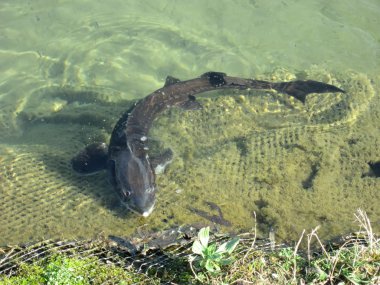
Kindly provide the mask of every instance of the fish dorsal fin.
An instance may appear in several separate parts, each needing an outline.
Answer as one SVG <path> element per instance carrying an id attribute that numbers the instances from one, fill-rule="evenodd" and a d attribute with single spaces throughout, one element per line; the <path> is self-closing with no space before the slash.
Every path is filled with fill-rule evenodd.
<path id="1" fill-rule="evenodd" d="M 215 87 L 220 87 L 226 84 L 226 82 L 224 78 L 226 75 L 226 73 L 220 72 L 209 71 L 201 75 L 200 77 L 208 80 L 211 85 Z"/>
<path id="2" fill-rule="evenodd" d="M 178 79 L 169 75 L 166 78 L 164 86 L 165 87 L 169 86 L 176 83 L 180 82 L 181 80 Z"/>

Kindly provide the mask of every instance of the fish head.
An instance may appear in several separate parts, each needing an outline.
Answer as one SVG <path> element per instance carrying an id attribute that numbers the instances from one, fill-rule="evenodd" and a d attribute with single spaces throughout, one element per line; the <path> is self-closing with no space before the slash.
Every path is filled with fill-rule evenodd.
<path id="1" fill-rule="evenodd" d="M 116 152 L 108 161 L 108 167 L 110 179 L 121 199 L 123 203 L 128 208 L 134 212 L 146 217 L 150 215 L 154 209 L 156 189 L 155 180 L 155 174 L 153 168 L 150 163 L 148 155 L 145 152 L 136 154 L 128 149 Z"/>

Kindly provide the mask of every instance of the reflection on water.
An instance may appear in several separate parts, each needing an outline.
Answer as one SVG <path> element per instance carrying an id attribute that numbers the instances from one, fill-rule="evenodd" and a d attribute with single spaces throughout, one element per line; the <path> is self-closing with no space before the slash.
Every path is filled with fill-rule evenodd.
<path id="1" fill-rule="evenodd" d="M 368 0 L 358 8 L 353 3 L 311 4 L 288 0 L 275 3 L 264 1 L 242 1 L 231 5 L 224 1 L 154 1 L 117 1 L 93 4 L 87 0 L 69 4 L 52 1 L 29 2 L 15 1 L 0 4 L 1 30 L 0 68 L 2 76 L 0 86 L 0 187 L 1 243 L 20 242 L 50 237 L 91 237 L 101 232 L 122 236 L 130 234 L 140 227 L 156 229 L 190 223 L 216 223 L 228 230 L 251 229 L 254 222 L 252 215 L 256 212 L 261 233 L 266 235 L 272 227 L 281 238 L 296 239 L 302 230 L 322 224 L 321 234 L 328 237 L 357 228 L 351 224 L 356 207 L 363 207 L 379 228 L 379 178 L 371 174 L 371 165 L 379 160 L 378 99 L 379 62 L 378 3 Z M 311 96 L 304 106 L 290 100 L 285 96 L 268 92 L 220 93 L 203 100 L 204 111 L 187 112 L 174 109 L 162 115 L 152 128 L 152 151 L 170 146 L 175 152 L 174 161 L 165 173 L 156 177 L 159 188 L 157 207 L 151 217 L 144 219 L 129 213 L 122 207 L 108 183 L 105 173 L 86 177 L 75 176 L 70 167 L 70 158 L 87 144 L 96 141 L 107 141 L 117 119 L 134 101 L 161 87 L 167 74 L 186 79 L 192 78 L 210 70 L 222 71 L 232 75 L 277 81 L 304 77 L 338 85 L 349 91 L 344 95 Z M 355 9 L 357 17 L 353 17 L 350 9 Z"/>

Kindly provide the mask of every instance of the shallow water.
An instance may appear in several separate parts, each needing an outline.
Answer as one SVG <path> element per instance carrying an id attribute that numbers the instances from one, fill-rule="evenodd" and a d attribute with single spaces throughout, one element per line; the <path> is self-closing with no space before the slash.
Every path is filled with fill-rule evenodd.
<path id="1" fill-rule="evenodd" d="M 1 76 L 0 88 L 0 244 L 24 242 L 44 238 L 92 237 L 100 233 L 126 235 L 142 229 L 158 229 L 190 223 L 211 223 L 190 208 L 206 211 L 210 216 L 219 214 L 207 201 L 215 203 L 232 226 L 222 230 L 250 230 L 254 225 L 253 212 L 257 215 L 260 233 L 265 236 L 272 227 L 281 239 L 296 239 L 302 231 L 322 224 L 320 234 L 325 239 L 357 229 L 353 215 L 356 208 L 360 207 L 367 211 L 377 231 L 380 227 L 380 179 L 369 175 L 368 161 L 380 161 L 378 124 L 379 120 L 380 6 L 376 0 L 355 2 L 339 1 L 108 1 L 104 3 L 89 1 L 3 1 L 0 5 L 0 68 Z M 105 173 L 89 177 L 79 177 L 70 170 L 69 159 L 88 143 L 108 139 L 114 123 L 132 100 L 143 97 L 161 86 L 168 74 L 184 79 L 194 78 L 209 70 L 223 71 L 230 75 L 271 80 L 288 80 L 305 77 L 335 84 L 347 90 L 347 95 L 311 96 L 304 107 L 296 102 L 284 102 L 284 96 L 271 93 L 220 93 L 203 100 L 205 109 L 200 112 L 187 112 L 172 110 L 159 118 L 151 132 L 152 139 L 174 150 L 176 157 L 166 173 L 157 177 L 159 189 L 157 208 L 147 220 L 128 213 L 118 205 L 117 197 L 107 183 Z"/>

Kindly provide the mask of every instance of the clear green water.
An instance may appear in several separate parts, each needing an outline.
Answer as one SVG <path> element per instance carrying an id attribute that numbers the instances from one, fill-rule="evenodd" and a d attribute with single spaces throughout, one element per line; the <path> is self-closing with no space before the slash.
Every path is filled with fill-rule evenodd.
<path id="1" fill-rule="evenodd" d="M 189 206 L 213 212 L 202 202 L 211 200 L 220 206 L 225 216 L 235 226 L 224 230 L 249 229 L 253 226 L 252 212 L 257 212 L 263 236 L 272 227 L 276 228 L 281 238 L 295 239 L 303 229 L 325 224 L 323 231 L 326 237 L 349 231 L 355 208 L 362 207 L 374 216 L 374 224 L 379 228 L 379 179 L 359 180 L 361 174 L 346 171 L 335 172 L 328 167 L 348 153 L 362 174 L 368 171 L 366 161 L 380 160 L 379 145 L 378 115 L 367 115 L 379 105 L 378 81 L 380 77 L 380 5 L 377 0 L 355 1 L 203 1 L 2 1 L 0 5 L 0 213 L 0 243 L 24 242 L 47 237 L 91 237 L 99 233 L 125 235 L 143 229 L 155 229 L 187 223 L 210 222 L 188 210 Z M 353 108 L 358 113 L 350 113 L 356 124 L 352 128 L 349 119 L 339 119 L 339 124 L 330 123 L 323 131 L 329 133 L 324 143 L 315 144 L 306 151 L 295 148 L 282 161 L 291 161 L 293 156 L 303 158 L 293 164 L 273 165 L 268 155 L 276 155 L 269 150 L 245 160 L 243 164 L 235 159 L 241 154 L 240 138 L 247 140 L 248 152 L 258 146 L 253 132 L 281 128 L 286 124 L 278 113 L 284 112 L 294 135 L 289 136 L 293 144 L 307 144 L 308 136 L 303 137 L 294 130 L 309 122 L 302 106 L 292 111 L 262 96 L 246 104 L 244 100 L 237 107 L 232 97 L 206 103 L 210 115 L 173 113 L 160 119 L 151 134 L 176 151 L 176 159 L 167 174 L 158 177 L 159 193 L 158 207 L 151 217 L 145 219 L 130 215 L 118 207 L 116 198 L 106 181 L 105 173 L 89 178 L 76 177 L 70 170 L 68 160 L 88 142 L 107 138 L 126 101 L 141 98 L 160 87 L 168 74 L 185 79 L 193 78 L 209 70 L 222 71 L 235 76 L 281 80 L 287 79 L 286 72 L 271 76 L 263 74 L 279 70 L 290 70 L 289 75 L 300 74 L 306 70 L 312 78 L 324 81 L 334 80 L 346 87 L 353 86 L 344 82 L 355 77 L 356 82 L 374 85 L 368 93 L 371 100 L 354 101 L 343 108 Z M 306 192 L 295 181 L 305 181 L 308 172 L 302 175 L 302 170 L 319 161 L 326 163 L 325 173 L 332 172 L 327 180 L 318 177 L 313 194 Z M 323 101 L 321 107 L 316 103 L 311 112 L 323 114 Z M 349 139 L 359 141 L 354 148 L 347 148 Z M 205 131 L 214 136 L 208 141 L 197 139 L 205 137 Z M 76 115 L 82 113 L 91 114 L 80 121 Z M 256 169 L 257 164 L 266 170 L 265 175 Z M 253 115 L 261 112 L 272 114 L 262 117 Z M 276 140 L 266 132 L 267 141 Z M 337 179 L 343 172 L 347 179 Z M 82 90 L 93 90 L 83 96 Z M 322 138 L 313 133 L 317 141 Z M 356 192 L 344 191 L 355 188 Z M 323 156 L 318 156 L 319 147 Z"/>

